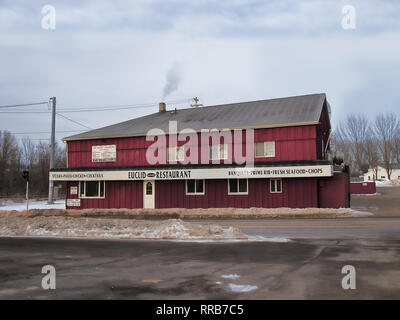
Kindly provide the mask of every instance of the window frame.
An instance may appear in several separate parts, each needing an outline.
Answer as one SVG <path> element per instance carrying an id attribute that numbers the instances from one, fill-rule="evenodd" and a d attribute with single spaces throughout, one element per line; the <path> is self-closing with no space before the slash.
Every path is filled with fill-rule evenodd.
<path id="1" fill-rule="evenodd" d="M 167 161 L 170 162 L 181 162 L 185 160 L 185 147 L 183 146 L 176 146 L 174 147 L 168 147 L 167 150 Z M 176 159 L 170 159 L 170 149 L 175 149 L 175 154 L 174 152 L 175 158 Z M 178 158 L 179 153 L 178 150 L 178 149 L 182 149 L 183 150 L 182 152 L 183 158 L 181 159 Z"/>
<path id="2" fill-rule="evenodd" d="M 213 161 L 216 160 L 227 160 L 228 158 L 228 144 L 222 143 L 224 144 L 218 143 L 220 144 L 213 144 L 209 145 L 209 160 Z M 218 146 L 218 156 L 217 158 L 213 158 L 213 154 L 212 150 L 214 146 L 215 147 Z M 224 157 L 221 157 L 221 146 L 223 146 L 223 149 Z"/>
<path id="3" fill-rule="evenodd" d="M 255 146 L 254 147 L 255 158 L 272 158 L 276 157 L 276 145 L 275 141 L 257 141 L 259 142 L 254 142 Z M 263 155 L 257 155 L 257 148 L 256 144 L 258 143 L 263 143 Z M 267 151 L 267 146 L 266 148 L 267 143 L 273 143 L 273 155 L 268 155 L 266 151 Z"/>
<path id="4" fill-rule="evenodd" d="M 274 194 L 278 193 L 282 193 L 283 192 L 283 188 L 282 179 L 280 178 L 276 178 L 278 179 L 270 179 L 269 187 L 270 191 L 270 193 Z M 277 181 L 279 180 L 280 182 L 280 191 L 276 190 L 278 189 L 277 186 L 278 186 Z M 272 183 L 274 183 L 275 191 L 272 191 Z"/>
<path id="5" fill-rule="evenodd" d="M 78 191 L 78 198 L 81 199 L 104 199 L 106 194 L 106 189 L 105 180 L 96 180 L 94 181 L 79 181 L 78 186 L 79 190 Z M 87 195 L 82 196 L 81 189 L 81 184 L 84 183 L 84 188 L 85 194 L 87 189 L 86 187 L 86 183 L 88 182 L 95 182 L 99 183 L 98 194 L 98 196 L 85 196 Z M 101 192 L 101 187 L 100 183 L 103 183 L 103 196 L 100 196 Z"/>
<path id="6" fill-rule="evenodd" d="M 189 179 L 185 180 L 185 194 L 188 195 L 205 195 L 205 179 Z M 188 182 L 189 180 L 194 181 L 195 192 L 193 193 L 189 193 L 188 190 Z M 196 181 L 203 181 L 203 192 L 197 192 Z"/>
<path id="7" fill-rule="evenodd" d="M 249 191 L 248 184 L 248 178 L 234 178 L 230 179 L 227 179 L 228 195 L 248 195 L 248 189 Z M 237 192 L 231 192 L 230 187 L 230 180 L 237 180 Z M 240 192 L 239 185 L 239 180 L 246 180 L 246 192 Z"/>

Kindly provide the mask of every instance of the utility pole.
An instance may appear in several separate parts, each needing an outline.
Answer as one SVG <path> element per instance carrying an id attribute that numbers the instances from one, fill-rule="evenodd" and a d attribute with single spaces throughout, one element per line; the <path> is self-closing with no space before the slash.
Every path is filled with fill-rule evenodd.
<path id="1" fill-rule="evenodd" d="M 26 181 L 26 210 L 29 210 L 29 170 L 23 170 L 23 177 Z"/>
<path id="2" fill-rule="evenodd" d="M 50 100 L 51 105 L 52 109 L 52 118 L 51 133 L 50 154 L 50 170 L 54 168 L 55 148 L 55 128 L 56 108 L 56 97 L 51 97 Z M 54 189 L 54 182 L 49 180 L 49 189 L 48 200 L 48 204 L 52 204 L 54 203 L 53 199 Z"/>

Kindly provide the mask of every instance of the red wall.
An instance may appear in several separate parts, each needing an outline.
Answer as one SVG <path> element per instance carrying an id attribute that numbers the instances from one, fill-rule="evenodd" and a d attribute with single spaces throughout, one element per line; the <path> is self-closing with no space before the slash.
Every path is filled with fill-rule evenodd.
<path id="1" fill-rule="evenodd" d="M 76 209 L 99 208 L 143 208 L 143 186 L 142 181 L 106 181 L 105 186 L 105 199 L 81 199 L 81 207 L 67 207 L 67 209 Z M 78 198 L 78 195 L 70 195 L 70 186 L 78 186 L 78 182 L 68 182 L 67 187 L 67 199 L 74 199 Z"/>
<path id="2" fill-rule="evenodd" d="M 353 194 L 375 194 L 376 192 L 376 187 L 375 182 L 354 182 L 350 183 L 350 193 Z"/>
<path id="3" fill-rule="evenodd" d="M 324 179 L 319 180 L 319 194 L 320 202 L 319 204 L 321 208 L 346 208 L 350 206 L 350 194 L 349 177 L 348 173 L 344 172 L 335 172 L 332 178 Z"/>
<path id="4" fill-rule="evenodd" d="M 318 198 L 317 179 L 311 178 L 305 179 L 283 179 L 283 193 L 269 193 L 269 179 L 249 179 L 248 184 L 249 190 L 248 195 L 228 195 L 227 180 L 206 180 L 205 191 L 205 195 L 185 195 L 185 180 L 179 180 L 156 181 L 155 202 L 156 208 L 210 208 L 233 207 L 238 208 L 261 207 L 271 208 L 284 207 L 301 208 L 318 206 Z M 81 207 L 68 207 L 69 209 L 100 208 L 143 208 L 143 194 L 142 181 L 106 181 L 106 199 L 81 199 Z M 67 198 L 77 198 L 77 196 L 69 194 L 70 186 L 78 184 L 74 182 L 68 184 L 68 193 Z"/>
<path id="5" fill-rule="evenodd" d="M 151 141 L 146 142 L 145 137 L 131 137 L 129 138 L 99 139 L 97 140 L 68 141 L 68 168 L 85 167 L 107 167 L 130 166 L 147 166 L 146 153 L 147 147 L 154 143 Z M 301 126 L 297 127 L 291 127 L 264 129 L 256 129 L 254 135 L 255 142 L 262 141 L 275 141 L 276 152 L 276 156 L 272 158 L 256 158 L 255 162 L 269 161 L 317 160 L 317 150 L 321 148 L 317 146 L 317 139 L 316 126 Z M 95 145 L 108 145 L 111 144 L 116 144 L 117 150 L 117 162 L 92 163 L 91 158 L 91 147 Z M 245 151 L 245 139 L 242 137 L 242 150 Z M 178 145 L 182 145 L 187 142 L 179 142 Z M 199 158 L 200 156 L 200 148 L 199 150 Z"/>

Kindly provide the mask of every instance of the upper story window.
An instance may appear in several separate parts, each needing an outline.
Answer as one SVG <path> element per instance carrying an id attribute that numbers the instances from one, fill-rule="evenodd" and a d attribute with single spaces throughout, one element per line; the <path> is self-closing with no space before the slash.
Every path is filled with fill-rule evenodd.
<path id="1" fill-rule="evenodd" d="M 263 142 L 256 142 L 255 145 L 255 156 L 258 157 L 275 157 L 275 141 L 265 141 Z"/>
<path id="2" fill-rule="evenodd" d="M 184 150 L 184 146 L 177 146 L 175 147 L 169 147 L 167 157 L 168 157 L 168 161 L 184 161 L 185 154 Z"/>
<path id="3" fill-rule="evenodd" d="M 210 160 L 223 160 L 228 159 L 228 145 L 226 144 L 217 144 L 215 145 L 210 145 Z"/>
<path id="4" fill-rule="evenodd" d="M 105 196 L 105 181 L 82 181 L 79 183 L 80 193 L 80 198 L 104 198 Z"/>
<path id="5" fill-rule="evenodd" d="M 248 179 L 229 179 L 228 182 L 228 194 L 234 194 L 232 195 L 239 194 L 247 194 L 248 192 Z"/>

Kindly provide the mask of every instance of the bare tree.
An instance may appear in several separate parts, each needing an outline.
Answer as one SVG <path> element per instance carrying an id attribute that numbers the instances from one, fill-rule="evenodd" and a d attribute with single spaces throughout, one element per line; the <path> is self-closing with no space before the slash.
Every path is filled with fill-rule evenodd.
<path id="1" fill-rule="evenodd" d="M 379 141 L 378 146 L 381 154 L 382 160 L 383 165 L 387 173 L 388 178 L 390 181 L 393 167 L 393 163 L 395 160 L 395 142 L 398 133 L 400 129 L 400 122 L 397 116 L 393 112 L 388 114 L 380 114 L 376 116 L 374 123 L 374 128 L 375 134 Z"/>
<path id="2" fill-rule="evenodd" d="M 347 150 L 348 156 L 352 161 L 353 167 L 357 167 L 356 168 L 355 172 L 359 173 L 364 172 L 368 170 L 368 165 L 366 153 L 366 142 L 370 134 L 370 121 L 364 115 L 360 115 L 350 114 L 344 122 L 340 123 L 337 129 L 337 133 L 340 138 L 342 144 L 342 148 Z"/>

